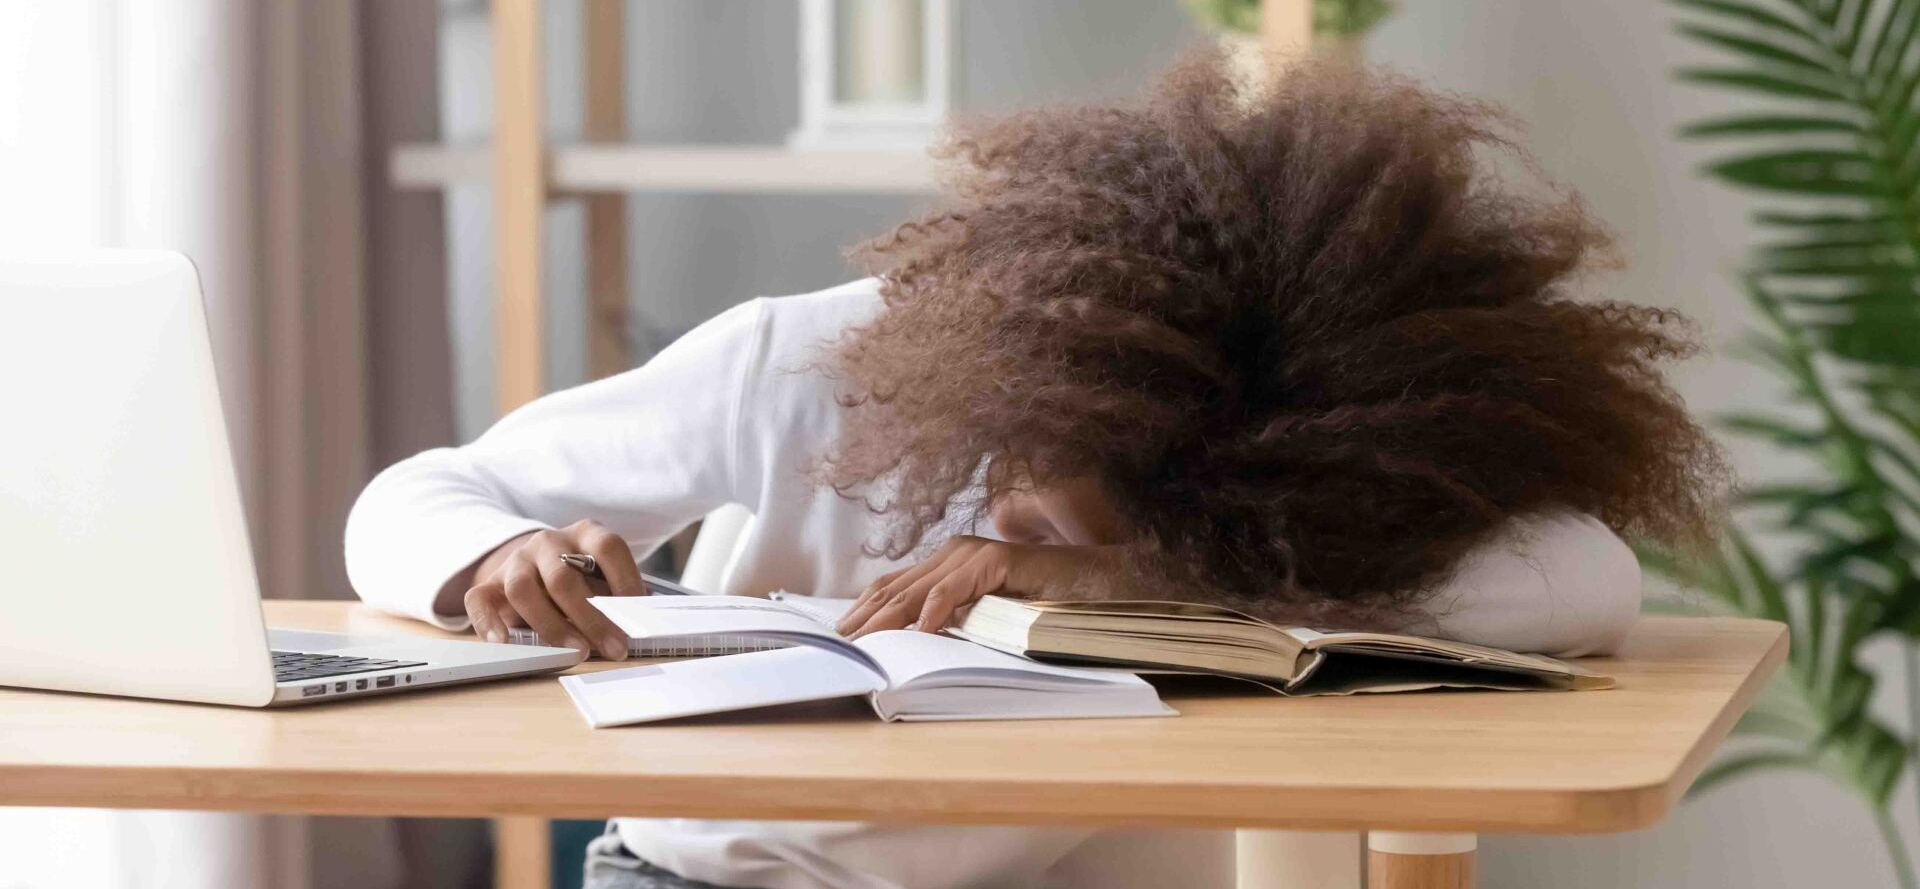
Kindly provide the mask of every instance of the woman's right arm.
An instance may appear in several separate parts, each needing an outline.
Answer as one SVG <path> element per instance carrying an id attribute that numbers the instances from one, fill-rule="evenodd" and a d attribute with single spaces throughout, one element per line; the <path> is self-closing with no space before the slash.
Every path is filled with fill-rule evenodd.
<path id="1" fill-rule="evenodd" d="M 642 593 L 629 551 L 646 552 L 718 505 L 739 500 L 735 454 L 742 385 L 758 360 L 764 308 L 758 300 L 734 308 L 695 329 L 639 369 L 544 397 L 508 416 L 470 445 L 428 451 L 394 465 L 375 478 L 356 503 L 346 525 L 346 566 L 355 590 L 370 604 L 456 630 L 478 621 L 481 632 L 497 637 L 509 625 L 529 625 L 549 639 L 589 640 L 604 653 L 625 654 L 625 636 L 584 602 L 590 592 Z M 607 568 L 609 590 L 596 590 L 554 557 L 568 551 L 594 553 Z"/>

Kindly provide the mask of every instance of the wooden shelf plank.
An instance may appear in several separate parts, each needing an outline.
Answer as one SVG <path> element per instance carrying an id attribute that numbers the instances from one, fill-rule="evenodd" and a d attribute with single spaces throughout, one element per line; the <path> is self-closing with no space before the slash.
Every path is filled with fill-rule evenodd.
<path id="1" fill-rule="evenodd" d="M 908 193 L 930 191 L 933 183 L 932 164 L 924 154 L 899 151 L 796 151 L 778 147 L 740 146 L 646 146 L 607 144 L 585 144 L 556 149 L 551 175 L 555 188 L 570 191 L 625 190 L 676 190 L 732 192 L 849 192 Z"/>
<path id="2" fill-rule="evenodd" d="M 396 187 L 420 189 L 446 188 L 456 184 L 486 182 L 491 172 L 491 152 L 487 147 L 478 145 L 454 146 L 425 143 L 397 145 L 389 158 L 389 178 Z"/>
<path id="3" fill-rule="evenodd" d="M 548 186 L 554 192 L 593 193 L 664 191 L 744 193 L 844 193 L 913 194 L 933 191 L 935 165 L 924 153 L 899 151 L 796 151 L 777 146 L 708 145 L 644 145 L 607 143 L 554 146 L 549 149 Z M 390 174 L 398 187 L 443 188 L 454 184 L 485 182 L 491 150 L 482 145 L 458 146 L 416 144 L 397 147 L 390 161 Z"/>

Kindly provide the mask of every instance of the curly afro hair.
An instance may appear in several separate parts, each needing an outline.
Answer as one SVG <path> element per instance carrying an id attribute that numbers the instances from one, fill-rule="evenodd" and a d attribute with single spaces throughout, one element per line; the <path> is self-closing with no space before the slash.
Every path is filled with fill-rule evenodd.
<path id="1" fill-rule="evenodd" d="M 1180 62 L 1147 97 L 1129 103 L 1051 108 L 958 123 L 938 151 L 949 169 L 945 204 L 853 253 L 880 281 L 886 310 L 833 345 L 822 367 L 837 379 L 851 426 L 822 469 L 827 483 L 893 518 L 884 553 L 903 558 L 953 515 L 984 473 L 988 500 L 1015 485 L 1091 475 L 1104 484 L 1145 578 L 1196 598 L 1225 599 L 1269 613 L 1375 623 L 1429 591 L 1469 549 L 1511 517 L 1555 506 L 1590 513 L 1623 535 L 1685 546 L 1708 537 L 1721 511 L 1722 458 L 1654 365 L 1695 351 L 1686 320 L 1665 309 L 1575 298 L 1573 280 L 1612 257 L 1611 240 L 1568 190 L 1509 186 L 1488 165 L 1500 159 L 1535 169 L 1496 108 L 1430 91 L 1398 76 L 1327 62 L 1295 61 L 1258 88 L 1244 88 L 1218 54 L 1202 53 Z"/>

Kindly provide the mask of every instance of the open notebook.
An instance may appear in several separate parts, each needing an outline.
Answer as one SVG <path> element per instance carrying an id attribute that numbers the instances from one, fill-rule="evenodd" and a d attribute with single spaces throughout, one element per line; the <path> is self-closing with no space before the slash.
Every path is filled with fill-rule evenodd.
<path id="1" fill-rule="evenodd" d="M 1038 663 L 957 639 L 911 631 L 881 631 L 852 642 L 790 604 L 748 597 L 699 596 L 695 597 L 596 597 L 590 601 L 633 639 L 650 644 L 698 636 L 735 635 L 788 645 L 779 649 L 638 666 L 563 677 L 561 682 L 589 724 L 596 728 L 832 698 L 864 697 L 883 720 L 896 721 L 1174 716 L 1152 686 L 1130 673 Z"/>
<path id="2" fill-rule="evenodd" d="M 1221 606 L 1182 602 L 1131 600 L 1065 602 L 1021 600 L 987 595 L 974 605 L 953 635 L 1005 652 L 1055 664 L 1102 665 L 1147 672 L 1216 674 L 1257 681 L 1293 696 L 1451 688 L 1584 690 L 1612 687 L 1612 679 L 1552 658 L 1433 638 L 1373 632 L 1322 632 L 1300 627 L 1282 627 Z"/>
<path id="3" fill-rule="evenodd" d="M 654 639 L 630 638 L 628 657 L 700 657 L 770 650 L 791 647 L 792 643 L 772 638 L 726 632 Z M 852 598 L 828 599 L 777 591 L 768 597 L 826 626 L 834 626 L 855 602 Z M 508 629 L 507 643 L 538 646 L 561 646 L 556 642 L 551 645 L 530 628 L 517 627 Z M 705 595 L 689 591 L 673 595 Z"/>

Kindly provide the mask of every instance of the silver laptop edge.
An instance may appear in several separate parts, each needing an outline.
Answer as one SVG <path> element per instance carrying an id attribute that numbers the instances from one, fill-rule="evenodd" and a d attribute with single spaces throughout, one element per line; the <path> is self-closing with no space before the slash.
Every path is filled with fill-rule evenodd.
<path id="1" fill-rule="evenodd" d="M 308 703 L 561 669 L 579 659 L 572 650 L 400 636 L 384 637 L 265 629 L 258 583 L 218 390 L 198 278 L 190 262 L 180 254 L 149 251 L 103 251 L 54 258 L 0 259 L 0 413 L 10 428 L 0 439 L 0 548 L 12 575 L 0 588 L 0 685 L 249 706 Z M 389 668 L 276 683 L 272 650 L 393 663 Z"/>

